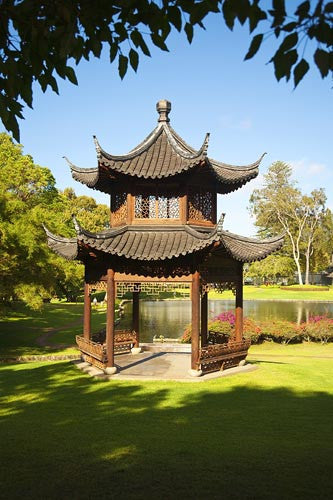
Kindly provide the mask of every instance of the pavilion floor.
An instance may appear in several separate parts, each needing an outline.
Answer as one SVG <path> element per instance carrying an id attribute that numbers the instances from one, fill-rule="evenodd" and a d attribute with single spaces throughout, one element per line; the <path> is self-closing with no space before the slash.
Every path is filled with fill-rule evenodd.
<path id="1" fill-rule="evenodd" d="M 115 379 L 132 380 L 130 379 L 151 380 L 170 380 L 192 382 L 201 382 L 215 378 L 223 377 L 251 371 L 257 368 L 255 365 L 247 364 L 245 366 L 232 368 L 223 371 L 208 373 L 200 377 L 193 377 L 189 375 L 188 371 L 190 367 L 191 354 L 187 352 L 170 352 L 170 347 L 164 346 L 155 346 L 150 350 L 145 350 L 139 354 L 134 355 L 130 354 L 120 354 L 115 356 L 115 365 L 117 368 L 117 373 L 113 375 L 106 375 L 103 370 L 84 362 L 75 361 L 76 366 L 91 376 L 108 380 Z"/>

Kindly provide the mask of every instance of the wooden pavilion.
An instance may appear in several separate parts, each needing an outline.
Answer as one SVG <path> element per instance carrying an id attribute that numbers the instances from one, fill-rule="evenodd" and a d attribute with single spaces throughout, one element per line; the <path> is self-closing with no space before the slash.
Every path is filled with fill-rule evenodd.
<path id="1" fill-rule="evenodd" d="M 191 288 L 192 318 L 191 365 L 190 373 L 195 377 L 203 372 L 223 369 L 244 362 L 250 342 L 243 339 L 243 263 L 262 259 L 282 246 L 283 237 L 260 240 L 239 236 L 223 229 L 223 218 L 217 221 L 217 194 L 230 193 L 257 176 L 261 158 L 247 166 L 234 166 L 213 160 L 207 156 L 209 133 L 199 150 L 192 149 L 169 125 L 170 102 L 162 100 L 157 103 L 158 124 L 148 137 L 128 154 L 115 156 L 102 149 L 94 136 L 98 165 L 94 168 L 79 168 L 68 161 L 74 179 L 90 187 L 110 195 L 110 229 L 94 234 L 84 229 L 75 220 L 76 238 L 64 238 L 53 234 L 45 228 L 49 246 L 65 259 L 79 259 L 85 267 L 83 336 L 77 336 L 77 343 L 85 360 L 102 368 L 109 374 L 116 373 L 114 354 L 132 348 L 133 353 L 139 353 L 139 294 L 144 287 L 161 284 L 165 287 L 185 284 Z M 207 330 L 209 289 L 232 289 L 235 294 L 235 333 L 232 339 L 219 339 L 211 335 L 212 343 Z M 107 290 L 107 318 L 105 339 L 91 340 L 91 292 L 97 289 Z M 119 331 L 115 329 L 115 301 L 117 287 L 132 292 L 133 302 L 132 331 Z"/>

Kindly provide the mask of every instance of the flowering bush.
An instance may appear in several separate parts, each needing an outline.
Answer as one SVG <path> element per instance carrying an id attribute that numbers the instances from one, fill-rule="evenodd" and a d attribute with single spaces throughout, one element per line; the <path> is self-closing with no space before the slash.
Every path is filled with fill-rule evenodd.
<path id="1" fill-rule="evenodd" d="M 234 312 L 232 311 L 226 311 L 221 313 L 213 319 L 215 320 L 213 321 L 225 322 L 229 323 L 232 327 L 233 325 L 234 327 L 236 318 Z"/>
<path id="2" fill-rule="evenodd" d="M 309 318 L 309 321 L 300 325 L 286 320 L 274 320 L 259 322 L 249 318 L 244 318 L 243 323 L 243 337 L 251 340 L 251 343 L 256 344 L 266 340 L 284 344 L 314 341 L 324 343 L 333 342 L 333 319 L 326 316 L 314 316 Z M 227 311 L 218 315 L 212 320 L 208 322 L 208 331 L 212 331 L 218 334 L 226 335 L 229 337 L 233 337 L 235 326 L 235 314 L 231 311 Z M 191 324 L 185 328 L 181 342 L 186 343 L 191 343 Z"/>
<path id="3" fill-rule="evenodd" d="M 308 322 L 301 325 L 304 340 L 309 341 L 319 341 L 322 343 L 333 342 L 333 319 L 326 316 L 314 316 L 310 317 Z"/>
<path id="4" fill-rule="evenodd" d="M 262 330 L 258 323 L 256 323 L 253 319 L 245 317 L 243 321 L 243 335 L 245 339 L 250 339 L 252 344 L 257 344 L 263 341 L 262 333 Z"/>
<path id="5" fill-rule="evenodd" d="M 301 341 L 301 330 L 298 325 L 289 321 L 283 320 L 271 320 L 269 321 L 261 322 L 261 326 L 264 339 L 280 343 L 287 344 L 291 342 L 293 343 Z"/>

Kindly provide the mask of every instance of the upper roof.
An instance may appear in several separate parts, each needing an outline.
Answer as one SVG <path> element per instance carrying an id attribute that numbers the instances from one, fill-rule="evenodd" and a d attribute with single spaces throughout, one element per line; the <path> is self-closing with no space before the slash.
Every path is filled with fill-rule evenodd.
<path id="1" fill-rule="evenodd" d="M 152 230 L 151 226 L 145 227 L 124 226 L 120 228 L 112 229 L 99 233 L 92 233 L 80 227 L 75 220 L 77 238 L 64 238 L 55 235 L 45 228 L 49 246 L 58 254 L 70 260 L 80 258 L 81 251 L 85 248 L 97 250 L 102 253 L 138 261 L 160 261 L 190 255 L 213 246 L 214 244 L 219 243 L 217 247 L 223 249 L 234 259 L 243 262 L 250 262 L 263 259 L 274 251 L 280 248 L 283 243 L 283 236 L 278 236 L 273 238 L 261 240 L 240 236 L 224 230 L 218 226 L 212 230 L 203 232 L 187 225 L 170 228 L 156 225 Z"/>
<path id="2" fill-rule="evenodd" d="M 157 102 L 157 110 L 159 114 L 158 126 L 138 146 L 125 155 L 113 155 L 103 150 L 95 136 L 94 138 L 97 154 L 98 166 L 94 168 L 80 168 L 74 165 L 66 158 L 70 166 L 72 175 L 74 179 L 90 187 L 107 193 L 111 193 L 113 180 L 119 175 L 137 179 L 154 180 L 171 178 L 200 167 L 204 168 L 206 173 L 211 177 L 211 181 L 216 191 L 222 193 L 226 193 L 236 190 L 251 179 L 258 175 L 258 168 L 263 155 L 254 163 L 244 166 L 237 166 L 215 161 L 207 156 L 209 134 L 207 134 L 200 149 L 196 150 L 187 144 L 173 129 L 169 123 L 169 113 L 171 109 L 171 103 L 165 100 Z"/>

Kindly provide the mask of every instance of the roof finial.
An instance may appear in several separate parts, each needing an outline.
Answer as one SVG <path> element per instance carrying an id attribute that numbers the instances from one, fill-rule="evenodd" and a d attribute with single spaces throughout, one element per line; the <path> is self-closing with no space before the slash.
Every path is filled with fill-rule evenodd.
<path id="1" fill-rule="evenodd" d="M 159 114 L 159 117 L 158 122 L 168 122 L 170 121 L 168 115 L 171 109 L 171 102 L 168 101 L 164 99 L 157 102 L 159 103 L 156 104 L 156 108 Z"/>

